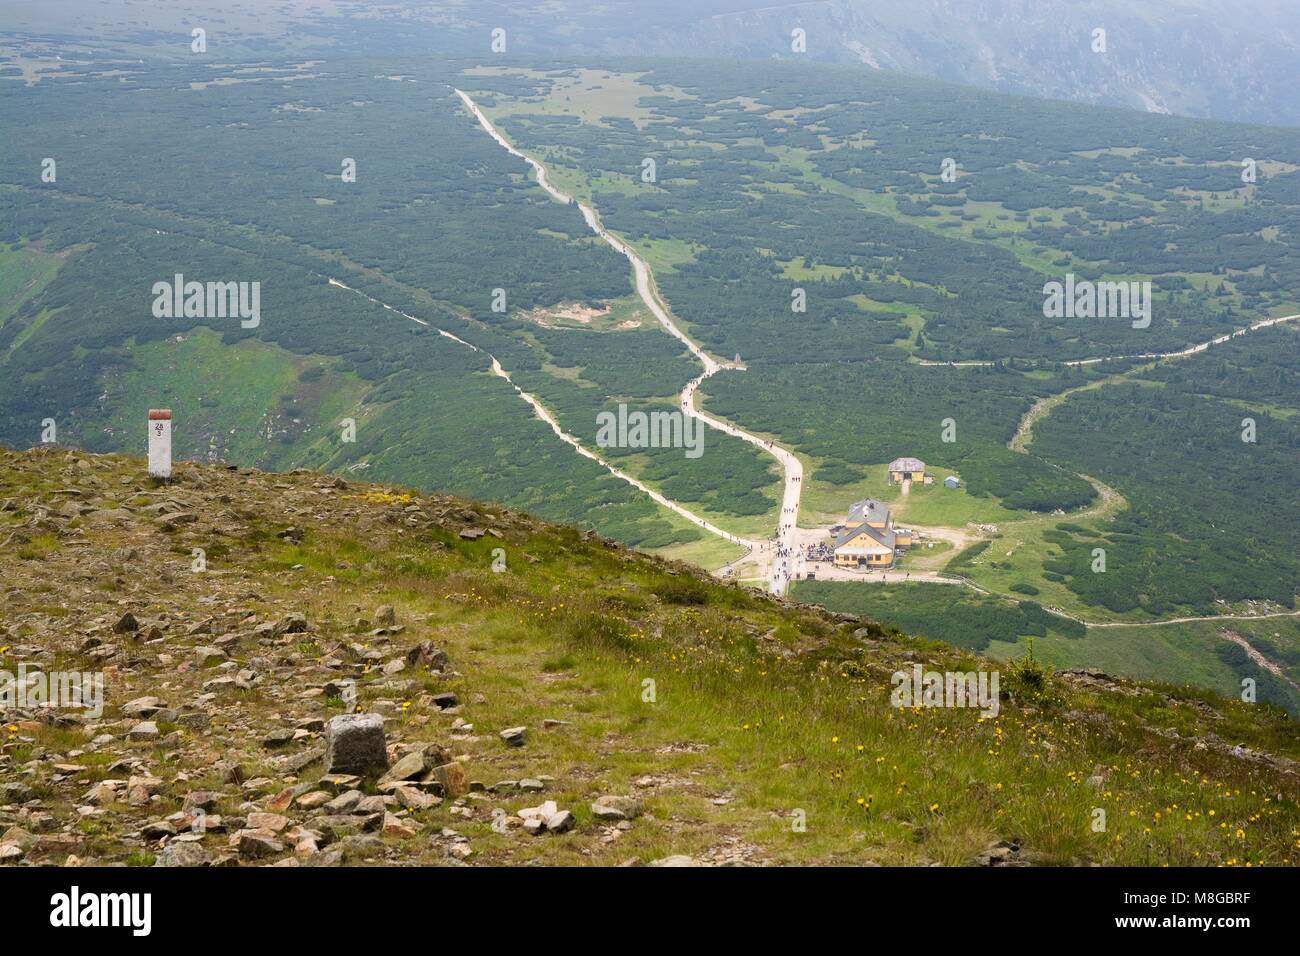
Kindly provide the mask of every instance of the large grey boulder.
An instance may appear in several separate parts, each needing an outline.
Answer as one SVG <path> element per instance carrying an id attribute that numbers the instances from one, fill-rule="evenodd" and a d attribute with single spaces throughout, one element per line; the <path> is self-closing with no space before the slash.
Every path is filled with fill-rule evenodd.
<path id="1" fill-rule="evenodd" d="M 527 726 L 519 726 L 505 729 L 499 732 L 499 736 L 509 747 L 524 747 L 527 737 Z"/>
<path id="2" fill-rule="evenodd" d="M 633 797 L 614 795 L 603 795 L 590 805 L 593 816 L 597 819 L 609 822 L 614 822 L 632 819 L 641 815 L 643 809 L 641 803 Z"/>
<path id="3" fill-rule="evenodd" d="M 326 725 L 326 773 L 364 774 L 373 770 L 387 769 L 386 742 L 382 717 L 376 714 L 350 714 L 332 717 Z"/>
<path id="4" fill-rule="evenodd" d="M 211 855 L 197 842 L 169 842 L 158 854 L 154 863 L 154 867 L 199 867 L 211 865 L 212 860 Z"/>

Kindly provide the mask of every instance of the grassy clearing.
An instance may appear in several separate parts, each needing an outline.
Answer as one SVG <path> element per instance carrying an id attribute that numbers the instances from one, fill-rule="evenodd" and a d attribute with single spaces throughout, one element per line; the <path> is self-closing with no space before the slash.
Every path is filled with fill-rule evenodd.
<path id="1" fill-rule="evenodd" d="M 292 466 L 295 458 L 328 432 L 331 438 L 343 417 L 359 417 L 364 386 L 355 376 L 332 370 L 338 360 L 299 356 L 251 338 L 226 346 L 217 332 L 201 328 L 192 333 L 135 347 L 133 368 L 107 385 L 109 420 L 116 433 L 127 433 L 148 406 L 169 405 L 187 425 L 187 434 L 176 435 L 177 455 L 204 457 L 212 454 L 225 459 Z"/>
<path id="2" fill-rule="evenodd" d="M 15 247 L 0 242 L 0 326 L 4 325 L 18 310 L 25 301 L 39 294 L 54 277 L 64 260 L 59 256 L 41 252 L 30 247 Z"/>
<path id="3" fill-rule="evenodd" d="M 548 115 L 577 116 L 585 123 L 604 127 L 603 119 L 609 117 L 625 118 L 642 127 L 655 117 L 653 110 L 641 107 L 640 100 L 648 96 L 686 97 L 686 93 L 668 86 L 655 89 L 640 83 L 641 73 L 613 73 L 603 70 L 582 68 L 571 70 L 541 72 L 508 68 L 478 67 L 465 71 L 466 76 L 485 75 L 522 75 L 534 77 L 547 76 L 552 83 L 546 96 L 529 98 L 521 102 L 502 101 L 503 105 L 489 112 L 489 116 L 529 113 Z"/>
<path id="4" fill-rule="evenodd" d="M 1000 524 L 1025 519 L 1030 513 L 1005 509 L 995 498 L 971 496 L 962 484 L 957 490 L 943 486 L 943 478 L 954 473 L 945 469 L 931 468 L 937 479 L 930 486 L 914 482 L 907 497 L 902 496 L 901 486 L 888 481 L 887 462 L 854 469 L 863 475 L 859 479 L 842 484 L 816 478 L 816 471 L 825 461 L 805 457 L 805 486 L 801 503 L 800 526 L 809 528 L 842 522 L 851 503 L 870 496 L 889 505 L 897 525 L 959 528 L 974 523 Z"/>

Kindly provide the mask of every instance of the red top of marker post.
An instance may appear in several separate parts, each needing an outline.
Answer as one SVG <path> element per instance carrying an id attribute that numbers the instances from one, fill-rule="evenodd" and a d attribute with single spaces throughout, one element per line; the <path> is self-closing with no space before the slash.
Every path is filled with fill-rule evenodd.
<path id="1" fill-rule="evenodd" d="M 151 409 L 148 414 L 148 418 L 152 421 L 159 420 L 163 420 L 170 421 L 172 416 L 170 409 Z"/>

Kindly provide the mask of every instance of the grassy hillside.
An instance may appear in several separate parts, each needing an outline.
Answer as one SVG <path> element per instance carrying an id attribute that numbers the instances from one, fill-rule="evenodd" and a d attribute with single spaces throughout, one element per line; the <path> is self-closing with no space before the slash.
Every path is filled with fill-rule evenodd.
<path id="1" fill-rule="evenodd" d="M 1032 663 L 1001 664 L 862 620 L 718 584 L 688 568 L 495 507 L 304 472 L 281 474 L 183 463 L 169 486 L 151 484 L 139 460 L 48 449 L 0 454 L 0 583 L 8 608 L 0 627 L 0 668 L 102 670 L 108 683 L 104 715 L 6 710 L 0 747 L 0 858 L 12 861 L 301 863 L 420 862 L 611 864 L 686 856 L 701 863 L 1289 864 L 1299 851 L 1295 727 L 1281 711 L 1176 688 L 1135 684 L 1084 672 L 1048 674 Z M 346 708 L 340 681 L 356 680 L 358 709 L 382 716 L 391 758 L 435 753 L 442 770 L 404 786 L 322 779 L 322 724 Z M 890 707 L 891 674 L 917 664 L 939 671 L 1001 668 L 1000 714 L 987 720 L 971 709 Z M 574 815 L 569 832 L 527 835 L 518 814 L 549 799 Z M 599 819 L 591 804 L 616 795 L 630 820 Z M 509 747 L 499 732 L 526 726 L 524 745 Z M 194 571 L 194 548 L 205 550 L 206 570 Z M 196 806 L 206 808 L 205 827 L 193 828 Z"/>

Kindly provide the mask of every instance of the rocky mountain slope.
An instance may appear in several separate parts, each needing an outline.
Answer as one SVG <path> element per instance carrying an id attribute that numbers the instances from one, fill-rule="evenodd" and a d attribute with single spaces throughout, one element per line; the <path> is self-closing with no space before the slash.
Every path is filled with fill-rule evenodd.
<path id="1" fill-rule="evenodd" d="M 1048 673 L 1029 659 L 1003 670 L 997 716 L 961 708 L 890 706 L 891 681 L 898 672 L 991 670 L 997 664 L 863 621 L 715 583 L 690 569 L 495 507 L 302 472 L 282 475 L 182 463 L 169 485 L 152 483 L 139 460 L 40 448 L 0 454 L 0 862 L 12 865 L 669 864 L 1289 864 L 1300 852 L 1296 726 L 1279 711 L 1183 689 L 1135 685 L 1090 672 Z M 65 673 L 103 675 L 103 708 L 43 706 L 29 691 Z"/>

